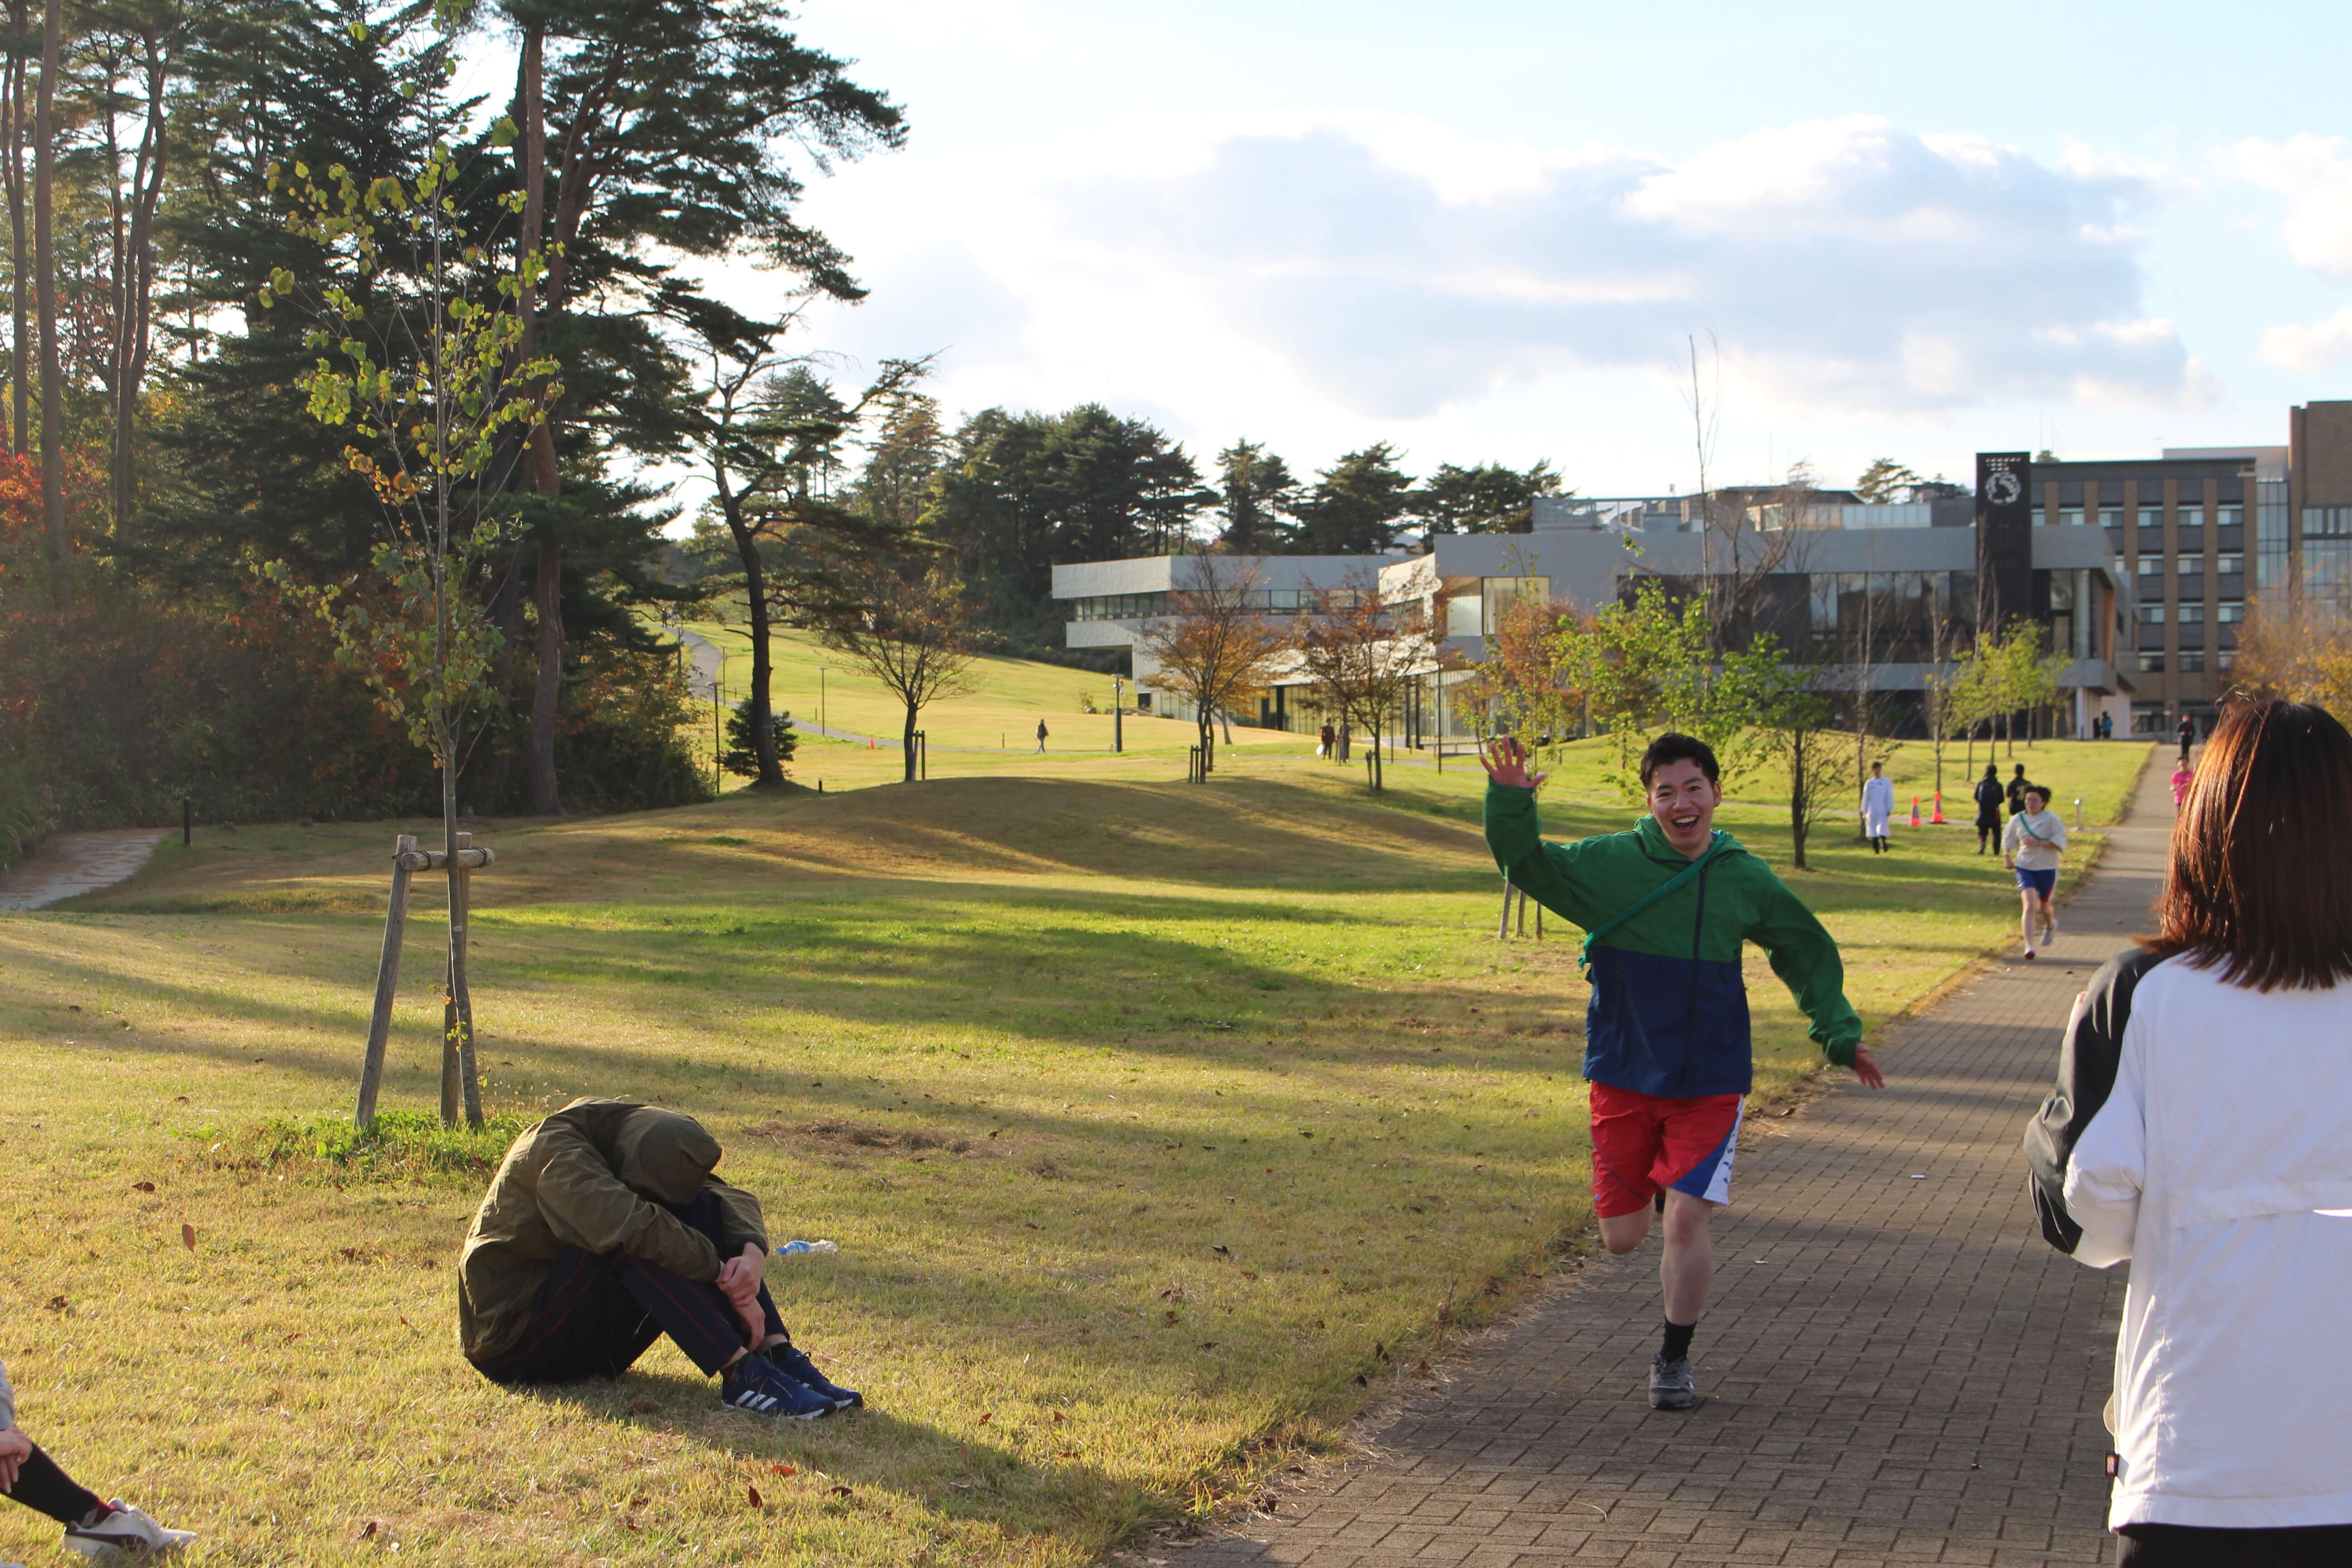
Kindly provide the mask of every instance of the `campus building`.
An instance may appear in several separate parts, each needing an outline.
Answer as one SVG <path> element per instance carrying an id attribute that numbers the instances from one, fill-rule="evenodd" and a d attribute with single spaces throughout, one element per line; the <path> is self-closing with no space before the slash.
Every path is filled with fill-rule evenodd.
<path id="1" fill-rule="evenodd" d="M 1446 666 L 1477 661 L 1510 603 L 1524 595 L 1563 601 L 1586 614 L 1628 596 L 1644 576 L 1679 591 L 1735 568 L 1758 577 L 1753 626 L 1821 663 L 1824 685 L 1869 688 L 1890 731 L 1916 731 L 1931 674 L 1980 621 L 2036 620 L 2063 665 L 2058 681 L 2072 731 L 2085 736 L 2102 714 L 2118 733 L 2165 734 L 2186 714 L 2204 724 L 2232 679 L 2238 629 L 2255 593 L 2352 597 L 2352 402 L 2315 403 L 2291 410 L 2285 446 L 2168 450 L 2157 460 L 2036 462 L 2025 452 L 1979 454 L 1975 491 L 1904 505 L 1869 505 L 1847 492 L 1719 489 L 1707 497 L 1544 498 L 1524 533 L 1435 536 L 1423 551 L 1374 556 L 1263 557 L 1243 563 L 1271 616 L 1297 614 L 1318 590 L 1378 591 L 1386 603 L 1419 602 L 1441 633 Z M 1068 646 L 1132 647 L 1139 704 L 1173 712 L 1139 633 L 1171 612 L 1171 594 L 1199 586 L 1203 557 L 1169 556 L 1055 566 L 1053 595 L 1069 605 Z M 1414 743 L 1475 739 L 1483 717 L 1449 700 L 1467 670 L 1433 668 L 1402 727 Z M 1313 722 L 1298 675 L 1281 677 L 1248 721 L 1292 730 Z M 1745 545 L 1765 554 L 1733 568 L 1723 558 L 1727 507 L 1746 516 Z"/>

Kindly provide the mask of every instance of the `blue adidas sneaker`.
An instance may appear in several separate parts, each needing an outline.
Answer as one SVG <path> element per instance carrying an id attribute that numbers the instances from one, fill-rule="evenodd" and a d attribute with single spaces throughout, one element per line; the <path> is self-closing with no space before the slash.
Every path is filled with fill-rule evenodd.
<path id="1" fill-rule="evenodd" d="M 833 1383 L 819 1373 L 807 1354 L 787 1339 L 781 1343 L 770 1346 L 763 1353 L 787 1374 L 827 1399 L 835 1409 L 863 1405 L 862 1394 Z"/>
<path id="2" fill-rule="evenodd" d="M 836 1405 L 830 1397 L 790 1376 L 761 1354 L 748 1354 L 722 1371 L 720 1395 L 722 1406 L 745 1412 L 813 1421 L 830 1414 Z"/>

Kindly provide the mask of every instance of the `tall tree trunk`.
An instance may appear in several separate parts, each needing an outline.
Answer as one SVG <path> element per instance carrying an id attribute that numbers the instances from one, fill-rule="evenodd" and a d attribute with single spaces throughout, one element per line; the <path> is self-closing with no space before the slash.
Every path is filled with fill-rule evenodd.
<path id="1" fill-rule="evenodd" d="M 535 605 L 538 619 L 536 644 L 538 665 L 529 736 L 529 784 L 531 810 L 537 815 L 552 815 L 562 810 L 554 752 L 560 700 L 564 637 L 562 612 L 562 543 L 552 520 L 544 518 L 536 526 Z M 519 247 L 520 258 L 535 257 L 542 248 L 544 198 L 543 25 L 528 26 L 522 39 L 519 89 L 523 113 L 524 209 Z M 560 492 L 551 417 L 533 422 L 528 435 L 526 470 L 534 492 L 551 499 Z M 540 333 L 538 292 L 524 268 L 517 301 L 521 322 L 520 353 L 525 360 L 537 357 Z"/>
<path id="2" fill-rule="evenodd" d="M 911 700 L 905 703 L 905 715 L 902 737 L 902 747 L 904 769 L 902 782 L 914 782 L 916 778 L 916 742 L 915 739 L 919 711 L 918 706 Z"/>
<path id="3" fill-rule="evenodd" d="M 770 643 L 770 611 L 764 590 L 764 566 L 755 531 L 743 519 L 740 500 L 728 480 L 722 463 L 714 462 L 714 480 L 722 512 L 735 543 L 745 574 L 752 653 L 748 711 L 754 739 L 758 785 L 781 787 L 784 782 L 776 746 L 772 707 L 772 657 Z"/>
<path id="4" fill-rule="evenodd" d="M 25 0 L 12 0 L 9 17 L 12 41 L 6 65 L 5 150 L 0 166 L 4 173 L 9 220 L 13 332 L 12 341 L 10 450 L 23 457 L 32 450 L 30 410 L 31 361 L 28 328 L 26 190 L 23 152 L 27 59 L 23 45 L 28 21 Z"/>
<path id="5" fill-rule="evenodd" d="M 1809 808 L 1806 784 L 1806 734 L 1802 729 L 1793 729 L 1790 735 L 1791 758 L 1790 793 L 1792 846 L 1792 867 L 1797 869 L 1807 869 L 1806 851 Z"/>
<path id="6" fill-rule="evenodd" d="M 62 377 L 58 341 L 52 200 L 55 156 L 54 100 L 60 50 L 62 0 L 46 0 L 43 38 L 43 66 L 37 107 L 35 139 L 35 267 L 42 374 L 40 452 L 43 499 L 53 602 L 61 611 L 72 605 L 63 487 L 62 415 Z"/>
<path id="7" fill-rule="evenodd" d="M 122 289 L 124 310 L 118 326 L 119 341 L 114 467 L 114 522 L 118 536 L 128 529 L 135 500 L 135 441 L 139 396 L 150 353 L 154 265 L 152 226 L 165 165 L 164 103 L 165 63 L 160 33 L 152 24 L 142 36 L 145 49 L 147 119 L 134 166 L 127 261 Z"/>
<path id="8" fill-rule="evenodd" d="M 564 644 L 561 604 L 562 545 L 552 527 L 543 521 L 535 528 L 534 605 L 538 620 L 536 648 L 538 663 L 529 736 L 529 785 L 531 811 L 537 815 L 556 815 L 561 809 L 554 755 Z"/>

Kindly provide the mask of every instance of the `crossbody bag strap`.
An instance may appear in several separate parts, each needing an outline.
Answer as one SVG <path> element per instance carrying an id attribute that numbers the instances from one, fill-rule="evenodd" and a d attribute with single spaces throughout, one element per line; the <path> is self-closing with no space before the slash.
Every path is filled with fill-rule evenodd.
<path id="1" fill-rule="evenodd" d="M 1589 968 L 1591 950 L 1597 940 L 1695 879 L 1711 859 L 1727 837 L 1723 830 L 1714 830 L 1706 851 L 1666 881 L 1614 916 L 1589 931 L 1579 951 L 1578 961 L 1580 971 Z"/>

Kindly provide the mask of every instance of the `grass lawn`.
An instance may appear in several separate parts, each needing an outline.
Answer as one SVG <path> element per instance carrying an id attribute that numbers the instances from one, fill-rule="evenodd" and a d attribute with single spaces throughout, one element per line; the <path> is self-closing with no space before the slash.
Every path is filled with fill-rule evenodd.
<path id="1" fill-rule="evenodd" d="M 665 1345 L 624 1379 L 531 1394 L 492 1388 L 454 1352 L 451 1264 L 485 1173 L 390 1159 L 335 1163 L 286 1127 L 347 1113 L 373 978 L 391 824 L 259 826 L 169 846 L 138 880 L 56 913 L 0 920 L 0 1272 L 9 1301 L 1 1340 L 27 1429 L 89 1483 L 206 1534 L 202 1560 L 262 1565 L 400 1560 L 458 1563 L 1077 1563 L 1160 1519 L 1211 1508 L 1299 1448 L 1316 1447 L 1457 1326 L 1486 1312 L 1589 1219 L 1574 940 L 1496 943 L 1497 879 L 1475 833 L 1477 774 L 1399 763 L 1383 806 L 1293 740 L 1235 747 L 1209 787 L 1181 784 L 1181 753 L 1009 758 L 935 750 L 929 785 L 729 796 L 707 807 L 553 824 L 480 825 L 500 863 L 477 881 L 476 994 L 492 1110 L 524 1118 L 580 1093 L 639 1095 L 701 1115 L 728 1147 L 722 1173 L 762 1195 L 776 1237 L 833 1237 L 841 1255 L 771 1267 L 787 1322 L 873 1409 L 807 1426 L 719 1414 L 709 1385 Z M 1965 826 L 1898 832 L 1893 858 L 1828 833 L 1796 884 L 1845 945 L 1853 999 L 1874 1027 L 2002 940 L 2015 900 Z M 435 1096 L 432 922 L 417 919 L 385 1104 L 429 1110 Z M 2018 754 L 2095 824 L 2111 816 L 2148 747 L 2046 743 Z M 1761 957 L 1750 961 L 1766 1094 L 1801 1077 L 1813 1053 Z M 1555 837 L 1622 826 L 1588 748 L 1570 748 L 1546 796 Z M 1770 805 L 1731 803 L 1721 822 L 1784 868 L 1787 830 Z M 0 1510 L 0 1560 L 55 1550 L 44 1521 Z M 1925 753 L 1910 747 L 1893 768 L 1906 797 Z"/>

